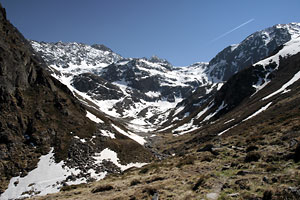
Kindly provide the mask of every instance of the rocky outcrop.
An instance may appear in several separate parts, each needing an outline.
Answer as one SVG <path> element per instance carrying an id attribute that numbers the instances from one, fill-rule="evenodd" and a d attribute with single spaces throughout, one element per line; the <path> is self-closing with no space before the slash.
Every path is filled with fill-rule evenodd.
<path id="1" fill-rule="evenodd" d="M 50 43 L 42 42 L 30 41 L 31 45 L 33 46 L 35 50 L 45 61 L 47 65 L 55 65 L 59 67 L 66 68 L 75 65 L 81 64 L 83 61 L 85 65 L 91 65 L 95 66 L 103 63 L 110 64 L 119 60 L 123 58 L 114 52 L 106 46 L 98 44 L 95 44 L 91 46 L 81 43 L 66 43 L 62 42 Z M 50 50 L 45 54 L 42 52 L 46 49 Z"/>
<path id="2" fill-rule="evenodd" d="M 115 85 L 114 85 L 102 78 L 93 74 L 89 73 L 85 73 L 75 76 L 74 76 L 72 84 L 78 91 L 82 92 L 87 93 L 94 98 L 98 100 L 113 99 L 119 99 L 124 96 L 123 92 L 120 89 L 120 88 Z"/>

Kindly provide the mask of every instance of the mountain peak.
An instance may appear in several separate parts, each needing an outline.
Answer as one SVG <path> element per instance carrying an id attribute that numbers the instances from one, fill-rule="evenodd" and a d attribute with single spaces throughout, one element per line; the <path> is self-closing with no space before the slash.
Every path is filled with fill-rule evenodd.
<path id="1" fill-rule="evenodd" d="M 166 59 L 160 58 L 158 56 L 154 55 L 150 57 L 151 58 L 147 60 L 154 63 L 162 63 L 166 64 L 171 65 Z"/>
<path id="2" fill-rule="evenodd" d="M 94 44 L 90 46 L 96 49 L 104 51 L 113 52 L 111 49 L 106 46 L 102 44 Z"/>
<path id="3" fill-rule="evenodd" d="M 86 63 L 87 66 L 101 66 L 110 64 L 122 59 L 122 57 L 111 50 L 107 47 L 101 44 L 95 44 L 91 46 L 83 43 L 70 42 L 70 43 L 61 42 L 51 43 L 44 42 L 30 41 L 34 49 L 38 52 L 42 52 L 42 56 L 48 65 L 52 64 L 60 67 L 67 68 L 72 65 L 79 65 L 82 63 Z M 47 50 L 45 53 L 45 48 Z"/>

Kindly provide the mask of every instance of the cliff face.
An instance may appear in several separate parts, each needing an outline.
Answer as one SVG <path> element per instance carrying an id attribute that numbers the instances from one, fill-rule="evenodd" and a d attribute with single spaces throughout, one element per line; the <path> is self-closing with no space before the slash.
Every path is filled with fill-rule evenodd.
<path id="1" fill-rule="evenodd" d="M 10 178 L 19 175 L 23 176 L 35 167 L 39 157 L 43 154 L 49 152 L 50 146 L 54 147 L 56 160 L 57 161 L 61 160 L 67 156 L 70 138 L 75 136 L 84 137 L 92 136 L 96 129 L 95 123 L 89 120 L 85 117 L 86 111 L 67 88 L 57 80 L 53 78 L 44 70 L 45 66 L 42 60 L 34 54 L 31 46 L 27 41 L 19 32 L 6 18 L 6 13 L 4 8 L 0 4 L 0 107 L 0 182 L 5 184 L 0 185 L 0 193 L 3 192 Z"/>

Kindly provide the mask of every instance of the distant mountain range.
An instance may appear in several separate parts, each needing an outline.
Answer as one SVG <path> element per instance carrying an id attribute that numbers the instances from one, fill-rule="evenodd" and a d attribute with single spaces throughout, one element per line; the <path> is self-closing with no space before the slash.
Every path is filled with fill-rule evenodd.
<path id="1" fill-rule="evenodd" d="M 159 58 L 155 56 L 149 59 L 145 58 L 124 58 L 103 45 L 88 45 L 77 43 L 50 43 L 31 41 L 32 46 L 45 61 L 51 70 L 53 75 L 73 91 L 81 94 L 97 105 L 102 112 L 117 118 L 125 119 L 128 123 L 129 129 L 133 128 L 143 131 L 152 131 L 177 119 L 181 119 L 190 113 L 189 109 L 194 109 L 194 105 L 198 106 L 204 103 L 231 77 L 238 72 L 268 56 L 283 44 L 300 35 L 300 24 L 296 23 L 292 23 L 284 25 L 277 25 L 255 33 L 249 36 L 239 44 L 229 46 L 219 53 L 208 63 L 199 62 L 185 67 L 174 67 L 168 61 Z"/>

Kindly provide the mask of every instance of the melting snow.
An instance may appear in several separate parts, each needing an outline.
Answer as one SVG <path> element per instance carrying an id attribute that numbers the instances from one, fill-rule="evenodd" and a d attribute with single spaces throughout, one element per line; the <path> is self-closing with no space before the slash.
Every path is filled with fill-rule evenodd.
<path id="1" fill-rule="evenodd" d="M 230 122 L 236 120 L 234 118 L 229 120 L 225 122 L 223 123 L 226 124 Z"/>
<path id="2" fill-rule="evenodd" d="M 231 51 L 233 51 L 241 44 L 232 44 L 231 47 Z"/>
<path id="3" fill-rule="evenodd" d="M 150 97 L 154 97 L 152 98 L 157 97 L 158 97 L 162 94 L 160 92 L 148 91 L 150 92 L 146 92 L 145 94 Z"/>
<path id="4" fill-rule="evenodd" d="M 1 200 L 24 198 L 34 195 L 42 196 L 50 193 L 54 193 L 58 192 L 62 186 L 61 182 L 65 180 L 69 175 L 78 175 L 81 170 L 71 169 L 65 166 L 63 160 L 59 163 L 55 163 L 54 159 L 53 147 L 50 152 L 46 155 L 41 156 L 37 168 L 28 173 L 28 175 L 24 177 L 13 177 L 10 181 L 8 188 L 0 197 Z M 122 165 L 117 157 L 117 153 L 107 148 L 99 153 L 92 157 L 96 160 L 94 164 L 101 164 L 103 160 L 107 160 L 112 162 L 116 165 L 123 171 L 129 168 L 134 167 L 142 167 L 148 163 L 130 163 L 126 165 Z M 87 173 L 91 173 L 91 177 L 98 180 L 102 179 L 106 176 L 107 172 L 102 172 L 98 173 L 93 169 L 89 169 Z M 75 184 L 86 183 L 86 178 L 82 178 L 79 180 L 65 182 L 70 185 Z"/>
<path id="5" fill-rule="evenodd" d="M 186 133 L 190 132 L 199 128 L 198 126 L 194 125 L 193 126 L 194 121 L 193 119 L 187 123 L 184 124 L 180 126 L 173 130 L 171 131 L 175 134 L 176 133 L 178 135 L 182 135 Z"/>
<path id="6" fill-rule="evenodd" d="M 236 124 L 231 127 L 219 133 L 218 134 L 219 137 L 221 135 L 233 128 L 237 126 L 239 124 Z"/>
<path id="7" fill-rule="evenodd" d="M 225 104 L 224 101 L 223 101 L 221 105 L 219 107 L 215 112 L 208 115 L 203 121 L 206 121 L 210 119 L 215 115 L 221 110 L 227 106 L 228 105 L 223 105 Z"/>
<path id="8" fill-rule="evenodd" d="M 220 88 L 225 84 L 221 82 L 222 83 L 218 83 L 217 86 L 217 90 L 218 90 L 222 89 Z"/>
<path id="9" fill-rule="evenodd" d="M 255 95 L 256 93 L 262 89 L 268 84 L 269 84 L 270 80 L 269 81 L 266 77 L 270 74 L 268 72 L 267 74 L 264 78 L 260 78 L 256 84 L 251 86 L 253 87 L 257 90 L 251 95 L 251 97 Z"/>
<path id="10" fill-rule="evenodd" d="M 281 59 L 282 56 L 283 58 L 297 54 L 300 50 L 300 37 L 296 37 L 298 38 L 291 38 L 293 39 L 286 43 L 285 43 L 283 48 L 276 54 L 258 62 L 255 64 L 253 65 L 262 65 L 264 68 L 271 63 L 275 62 L 277 66 L 275 69 L 276 71 L 278 68 L 280 59 Z M 256 93 L 267 85 L 270 81 L 265 78 L 271 73 L 272 72 L 268 72 L 263 80 L 261 79 L 259 80 L 257 84 L 253 85 L 254 88 L 256 88 L 256 92 L 254 94 Z"/>
<path id="11" fill-rule="evenodd" d="M 11 179 L 7 190 L 1 195 L 0 199 L 14 199 L 18 198 L 31 197 L 26 191 L 33 191 L 37 195 L 45 195 L 49 193 L 55 193 L 59 191 L 61 184 L 57 184 L 66 179 L 66 177 L 72 174 L 76 175 L 80 172 L 79 170 L 71 169 L 67 167 L 64 167 L 64 162 L 57 163 L 53 160 L 54 152 L 53 154 L 53 147 L 50 152 L 46 155 L 40 157 L 37 168 L 29 172 L 27 176 L 23 177 L 18 176 Z M 87 181 L 85 180 L 81 180 L 73 182 L 68 182 L 68 184 L 78 184 Z"/>
<path id="12" fill-rule="evenodd" d="M 162 132 L 173 127 L 175 125 L 172 124 L 164 128 L 159 130 L 159 132 Z"/>
<path id="13" fill-rule="evenodd" d="M 279 93 L 285 93 L 289 91 L 285 89 L 300 79 L 300 71 L 294 75 L 293 78 L 283 85 L 281 88 L 267 96 L 262 99 L 265 100 Z"/>
<path id="14" fill-rule="evenodd" d="M 207 113 L 207 109 L 208 110 L 215 104 L 212 104 L 208 106 L 197 114 L 196 118 L 199 119 L 206 111 Z"/>
<path id="15" fill-rule="evenodd" d="M 123 171 L 132 167 L 138 167 L 138 168 L 143 166 L 147 164 L 148 163 L 130 163 L 126 165 L 124 165 L 120 164 L 119 158 L 117 157 L 117 153 L 107 148 L 102 151 L 102 152 L 97 154 L 94 156 L 92 157 L 96 160 L 96 164 L 101 163 L 102 163 L 103 160 L 107 160 L 112 162 L 113 163 L 121 169 L 121 171 Z"/>
<path id="16" fill-rule="evenodd" d="M 105 130 L 100 130 L 102 134 L 100 135 L 114 139 L 116 139 L 115 136 L 115 134 L 110 132 L 111 131 Z"/>
<path id="17" fill-rule="evenodd" d="M 175 116 L 182 111 L 182 110 L 186 107 L 182 106 L 178 108 L 177 108 L 173 115 L 174 116 Z"/>
<path id="18" fill-rule="evenodd" d="M 142 137 L 133 133 L 128 131 L 128 132 L 125 131 L 117 126 L 113 124 L 111 125 L 120 133 L 128 137 L 142 145 L 144 145 L 146 142 L 146 140 Z"/>
<path id="19" fill-rule="evenodd" d="M 85 139 L 80 139 L 78 136 L 74 136 L 74 138 L 79 140 L 83 143 L 87 142 L 86 141 Z"/>
<path id="20" fill-rule="evenodd" d="M 272 103 L 271 101 L 270 103 L 269 103 L 265 106 L 264 106 L 254 113 L 245 119 L 244 118 L 243 122 L 248 120 L 252 118 L 262 112 L 268 109 L 269 107 Z"/>
<path id="21" fill-rule="evenodd" d="M 97 123 L 105 123 L 103 121 L 93 114 L 88 111 L 87 112 L 86 117 L 87 117 L 91 120 Z"/>

